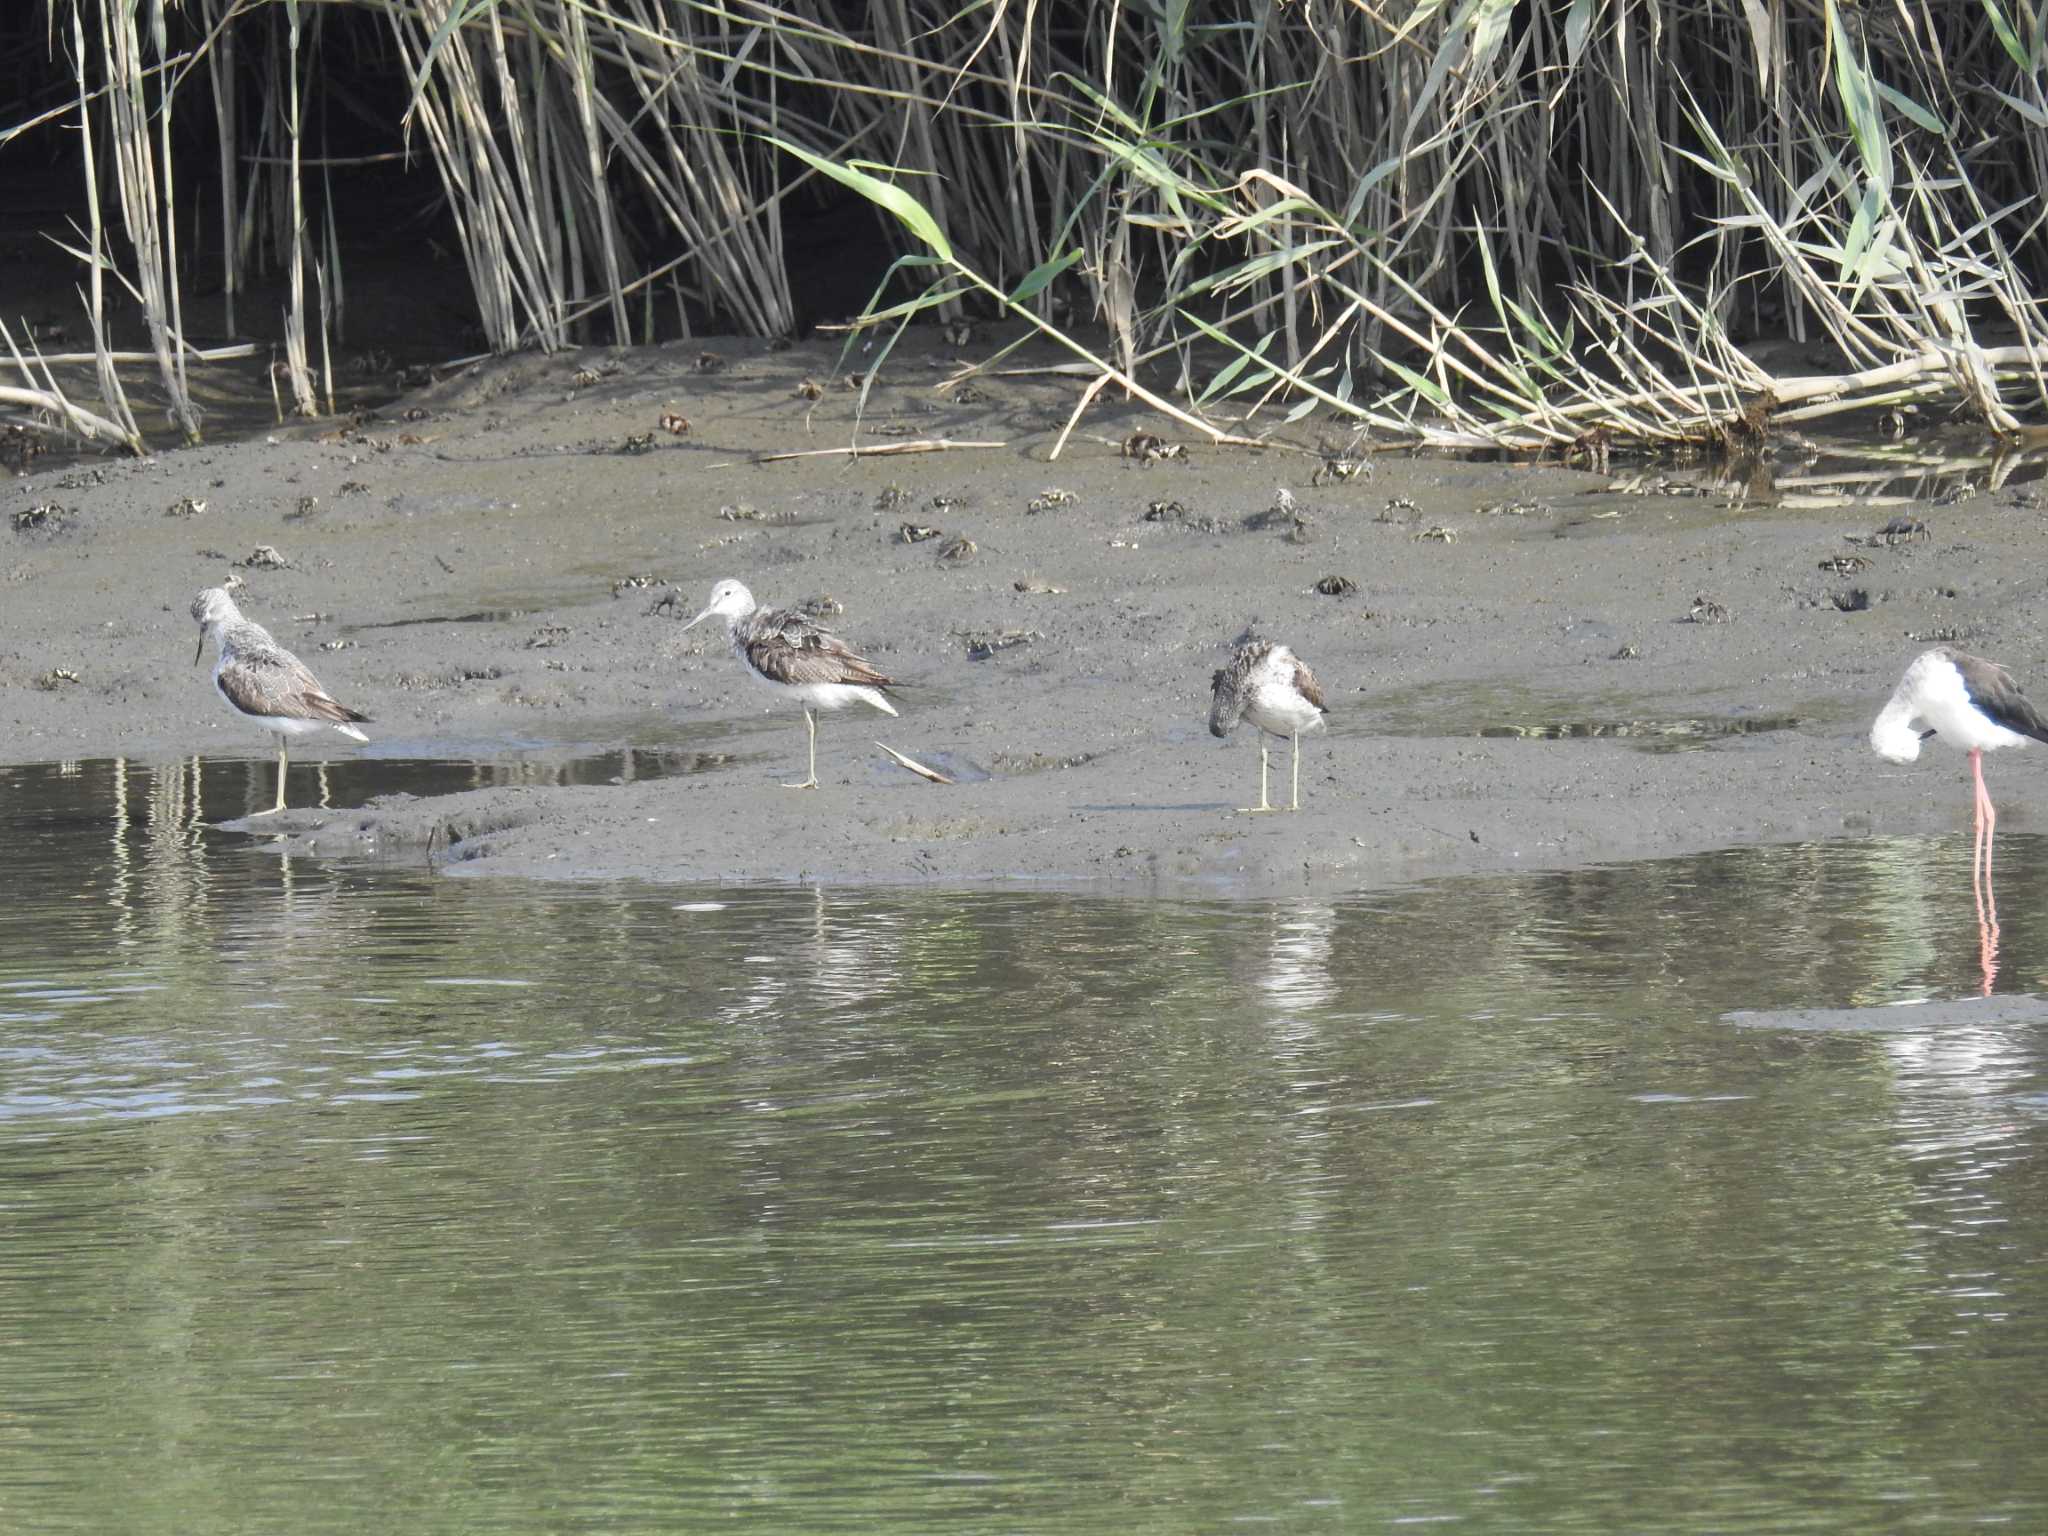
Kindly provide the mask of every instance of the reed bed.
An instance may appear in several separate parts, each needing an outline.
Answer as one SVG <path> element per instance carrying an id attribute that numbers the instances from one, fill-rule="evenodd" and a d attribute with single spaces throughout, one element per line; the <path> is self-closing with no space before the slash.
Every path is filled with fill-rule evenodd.
<path id="1" fill-rule="evenodd" d="M 975 7 L 930 0 L 188 0 L 42 0 L 74 76 L 93 226 L 84 254 L 100 289 L 102 190 L 127 236 L 118 260 L 147 317 L 165 388 L 184 400 L 177 201 L 210 164 L 230 311 L 253 262 L 287 270 L 286 367 L 294 409 L 317 410 L 312 337 L 326 353 L 342 283 L 325 150 L 302 154 L 306 126 L 357 70 L 403 74 L 388 140 L 431 165 L 493 350 L 647 338 L 660 289 L 686 326 L 780 336 L 806 320 L 790 271 L 792 214 L 836 208 L 847 242 L 894 259 L 860 325 L 886 328 L 963 313 L 1006 316 L 1066 349 L 1089 376 L 1078 404 L 1129 393 L 1221 440 L 1295 428 L 1358 444 L 1507 448 L 1603 460 L 1619 448 L 1746 442 L 1831 415 L 1918 406 L 2010 435 L 2048 416 L 2048 326 L 2040 307 L 2048 137 L 2048 23 L 2010 0 L 1845 5 L 1833 0 L 1429 0 L 1395 9 L 1360 0 L 998 0 Z M 1826 361 L 1790 372 L 1765 361 L 1781 338 Z M 101 369 L 107 418 L 121 421 L 117 380 Z"/>

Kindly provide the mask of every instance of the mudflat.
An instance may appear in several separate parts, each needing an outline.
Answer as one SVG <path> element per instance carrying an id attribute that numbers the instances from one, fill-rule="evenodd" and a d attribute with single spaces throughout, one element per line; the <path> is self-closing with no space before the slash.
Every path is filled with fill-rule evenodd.
<path id="1" fill-rule="evenodd" d="M 936 341 L 898 350 L 866 400 L 833 377 L 837 346 L 713 343 L 483 364 L 356 426 L 298 425 L 250 442 L 44 468 L 0 484 L 0 757 L 269 757 L 270 740 L 230 716 L 193 660 L 192 595 L 235 575 L 242 607 L 312 665 L 332 694 L 372 715 L 373 753 L 488 760 L 539 741 L 668 752 L 688 769 L 620 783 L 502 785 L 233 823 L 317 851 L 433 857 L 463 872 L 684 881 L 1030 881 L 1253 893 L 1379 885 L 1448 872 L 1566 866 L 1756 842 L 1956 829 L 1970 814 L 1964 760 L 1937 747 L 1903 769 L 1870 754 L 1866 728 L 1912 654 L 1946 638 L 2047 678 L 2036 570 L 2048 540 L 2029 491 L 1971 494 L 1942 507 L 1749 507 L 1655 476 L 1396 456 L 1328 467 L 1315 452 L 1215 448 L 1147 411 L 1098 401 L 1051 459 L 1079 390 L 1073 377 L 1035 372 L 949 384 L 961 360 Z M 778 788 L 805 770 L 802 713 L 745 675 L 716 620 L 682 630 L 720 577 L 742 579 L 766 605 L 808 604 L 902 687 L 899 719 L 858 707 L 820 718 L 817 791 Z M 1303 739 L 1300 813 L 1253 816 L 1259 753 L 1250 726 L 1219 743 L 1206 730 L 1210 677 L 1247 629 L 1287 643 L 1316 671 L 1330 707 L 1327 729 Z M 2007 753 L 1989 771 L 2005 829 L 2027 828 L 2048 755 Z M 848 445 L 860 442 L 1000 444 L 890 457 L 760 457 Z M 1924 535 L 1871 543 L 1867 535 L 1902 513 L 1922 519 Z M 879 751 L 879 742 L 956 780 L 929 783 Z M 295 761 L 355 751 L 340 738 L 295 749 Z M 1288 746 L 1274 742 L 1273 794 L 1286 801 Z"/>

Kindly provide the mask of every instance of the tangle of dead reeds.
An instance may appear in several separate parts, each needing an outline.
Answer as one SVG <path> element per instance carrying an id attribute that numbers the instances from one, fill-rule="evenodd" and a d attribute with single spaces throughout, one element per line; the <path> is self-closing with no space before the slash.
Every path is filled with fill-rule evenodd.
<path id="1" fill-rule="evenodd" d="M 1364 0 L 987 0 L 324 0 L 44 0 L 68 37 L 95 201 L 105 181 L 128 239 L 117 258 L 93 235 L 93 289 L 114 262 L 143 305 L 167 389 L 183 399 L 176 198 L 200 179 L 171 163 L 175 100 L 204 83 L 216 121 L 222 267 L 232 303 L 252 259 L 288 268 L 287 363 L 297 409 L 316 409 L 308 325 L 327 328 L 302 276 L 310 256 L 321 294 L 341 291 L 331 202 L 307 195 L 306 92 L 332 92 L 352 67 L 402 70 L 409 100 L 390 137 L 434 165 L 489 344 L 497 350 L 646 336 L 660 289 L 688 324 L 775 336 L 799 323 L 787 249 L 790 208 L 836 194 L 847 237 L 897 258 L 863 323 L 883 327 L 960 312 L 1007 314 L 1066 347 L 1094 384 L 1143 395 L 1215 436 L 1249 437 L 1311 417 L 1350 441 L 1502 447 L 1602 457 L 1617 446 L 1744 441 L 1832 413 L 1932 405 L 2006 434 L 2048 415 L 2048 338 L 2038 293 L 2048 262 L 2048 11 L 2011 0 L 1432 0 L 1390 8 Z M 1809 343 L 1802 369 L 1767 366 L 1761 340 Z"/>

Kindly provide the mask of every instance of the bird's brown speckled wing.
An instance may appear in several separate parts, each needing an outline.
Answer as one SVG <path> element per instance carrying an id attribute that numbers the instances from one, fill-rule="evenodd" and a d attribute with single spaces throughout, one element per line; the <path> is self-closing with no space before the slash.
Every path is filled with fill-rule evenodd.
<path id="1" fill-rule="evenodd" d="M 1309 668 L 1297 656 L 1294 660 L 1293 684 L 1297 691 L 1320 712 L 1329 713 L 1321 686 Z"/>
<path id="2" fill-rule="evenodd" d="M 218 672 L 220 692 L 240 711 L 251 716 L 288 718 L 339 724 L 367 722 L 370 717 L 339 703 L 324 691 L 308 669 L 281 648 L 251 656 L 233 656 Z"/>
<path id="3" fill-rule="evenodd" d="M 791 611 L 765 611 L 748 618 L 739 641 L 749 664 L 765 678 L 784 684 L 837 684 L 886 688 L 895 683 L 829 631 L 802 614 Z"/>

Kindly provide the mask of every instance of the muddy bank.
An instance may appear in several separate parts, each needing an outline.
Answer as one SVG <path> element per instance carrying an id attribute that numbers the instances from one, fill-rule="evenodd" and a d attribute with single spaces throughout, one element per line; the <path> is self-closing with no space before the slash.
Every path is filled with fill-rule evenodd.
<path id="1" fill-rule="evenodd" d="M 693 772 L 614 785 L 505 787 L 264 819 L 249 830 L 331 851 L 434 852 L 460 870 L 684 880 L 1094 880 L 1251 890 L 1374 883 L 1442 872 L 1565 865 L 1747 842 L 1957 827 L 1969 809 L 1960 758 L 1936 752 L 1908 770 L 1872 758 L 1862 732 L 1906 660 L 1928 638 L 1952 634 L 2036 677 L 2047 676 L 2039 614 L 2023 575 L 2047 543 L 2028 490 L 1973 495 L 1941 508 L 1745 509 L 1650 478 L 1629 494 L 1611 477 L 1556 468 L 1398 460 L 1333 480 L 1311 454 L 1189 448 L 1186 459 L 1148 463 L 1119 450 L 1131 431 L 1181 436 L 1146 415 L 1099 409 L 1050 463 L 1072 383 L 1040 375 L 947 388 L 944 348 L 899 356 L 867 404 L 867 440 L 974 439 L 1003 447 L 875 460 L 751 458 L 847 443 L 859 397 L 830 380 L 835 347 L 726 345 L 502 363 L 456 379 L 355 430 L 311 428 L 139 462 L 108 460 L 0 481 L 0 711 L 7 759 L 229 755 L 251 759 L 250 809 L 268 804 L 267 741 L 229 717 L 192 661 L 191 593 L 237 574 L 244 606 L 375 721 L 374 753 L 484 759 L 554 742 L 589 751 L 688 743 Z M 741 577 L 768 603 L 819 600 L 845 635 L 908 685 L 900 719 L 852 710 L 822 720 L 818 793 L 779 790 L 803 771 L 803 721 L 744 677 L 713 624 L 681 630 L 722 576 Z M 1204 729 L 1209 674 L 1250 625 L 1292 644 L 1320 674 L 1333 708 L 1328 734 L 1304 741 L 1302 814 L 1249 818 L 1259 761 L 1250 735 L 1215 743 Z M 2025 828 L 2043 761 L 2012 753 L 1993 764 L 2006 827 Z M 1927 537 L 1874 546 L 1856 541 L 1902 510 L 1922 517 Z M 956 785 L 929 785 L 885 759 L 876 740 L 955 775 Z"/>

